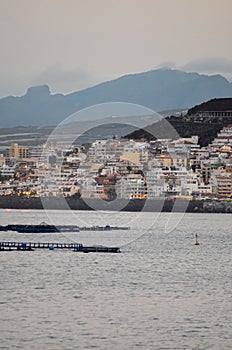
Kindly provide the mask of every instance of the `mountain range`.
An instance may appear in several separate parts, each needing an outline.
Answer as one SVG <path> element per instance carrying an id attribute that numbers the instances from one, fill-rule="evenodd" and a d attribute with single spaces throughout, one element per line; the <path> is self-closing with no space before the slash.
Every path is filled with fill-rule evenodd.
<path id="1" fill-rule="evenodd" d="M 178 70 L 166 69 L 157 69 L 148 72 L 126 75 L 114 80 L 108 81 L 86 89 L 66 95 L 60 94 L 51 94 L 49 87 L 46 85 L 31 87 L 28 89 L 25 95 L 20 97 L 10 96 L 0 99 L 0 127 L 9 127 L 33 125 L 41 126 L 50 125 L 56 125 L 71 114 L 86 107 L 97 104 L 109 102 L 118 102 L 135 103 L 150 108 L 155 111 L 171 110 L 178 109 L 187 109 L 205 101 L 217 97 L 232 97 L 232 84 L 227 79 L 220 75 L 206 75 L 195 73 L 189 73 Z"/>

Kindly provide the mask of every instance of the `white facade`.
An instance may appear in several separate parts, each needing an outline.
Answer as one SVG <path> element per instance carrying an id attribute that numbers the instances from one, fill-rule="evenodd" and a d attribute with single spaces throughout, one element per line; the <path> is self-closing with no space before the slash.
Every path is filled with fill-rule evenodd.
<path id="1" fill-rule="evenodd" d="M 147 197 L 146 192 L 147 192 L 145 180 L 141 175 L 137 174 L 130 174 L 123 178 L 122 178 L 116 183 L 115 188 L 117 194 L 117 198 L 134 199 L 142 199 Z"/>

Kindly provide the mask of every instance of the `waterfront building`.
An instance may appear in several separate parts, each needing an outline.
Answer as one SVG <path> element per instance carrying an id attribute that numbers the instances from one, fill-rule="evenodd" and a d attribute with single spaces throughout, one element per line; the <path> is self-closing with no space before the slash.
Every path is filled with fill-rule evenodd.
<path id="1" fill-rule="evenodd" d="M 44 145 L 33 146 L 35 147 L 30 147 L 29 152 L 29 157 L 34 158 L 41 158 L 43 153 L 44 151 L 45 153 L 45 145 L 43 144 Z"/>
<path id="2" fill-rule="evenodd" d="M 102 184 L 98 184 L 97 182 L 94 178 L 88 177 L 87 178 L 83 178 L 82 181 L 78 181 L 78 182 L 80 186 L 81 197 L 84 198 L 99 198 L 106 199 L 107 197 L 107 196 L 104 190 L 104 186 Z"/>
<path id="3" fill-rule="evenodd" d="M 217 136 L 212 142 L 209 146 L 209 149 L 213 151 L 228 152 L 232 151 L 232 124 L 229 124 L 229 125 L 225 127 L 219 132 Z"/>
<path id="4" fill-rule="evenodd" d="M 1 177 L 9 179 L 7 178 L 13 178 L 15 173 L 15 166 L 12 166 L 4 165 L 0 167 L 0 173 Z"/>
<path id="5" fill-rule="evenodd" d="M 13 193 L 13 188 L 12 184 L 7 183 L 3 183 L 3 185 L 0 181 L 0 196 L 5 196 L 12 195 Z"/>
<path id="6" fill-rule="evenodd" d="M 144 176 L 140 174 L 129 174 L 124 177 L 123 177 L 119 180 L 117 182 L 115 186 L 115 190 L 117 195 L 117 198 L 134 199 L 143 199 L 147 198 L 147 189 L 146 180 Z"/>
<path id="7" fill-rule="evenodd" d="M 165 180 L 163 174 L 163 172 L 161 168 L 157 168 L 146 172 L 147 192 L 147 198 L 149 199 L 153 199 L 159 197 L 163 197 L 164 195 L 165 190 L 164 188 L 165 184 Z"/>
<path id="8" fill-rule="evenodd" d="M 0 167 L 4 166 L 6 163 L 5 156 L 4 158 L 3 154 L 0 154 Z"/>
<path id="9" fill-rule="evenodd" d="M 148 169 L 151 170 L 152 168 L 161 167 L 159 168 L 166 167 L 171 167 L 178 168 L 182 167 L 186 168 L 188 166 L 189 162 L 188 158 L 183 154 L 181 155 L 180 153 L 179 155 L 175 154 L 162 154 L 158 155 L 154 158 L 148 162 Z"/>
<path id="10" fill-rule="evenodd" d="M 212 194 L 214 192 L 215 188 L 215 185 L 214 187 L 212 182 L 211 180 L 209 184 L 200 183 L 198 186 L 198 190 L 196 190 L 200 193 L 198 194 L 202 197 L 205 197 Z"/>
<path id="11" fill-rule="evenodd" d="M 17 158 L 15 159 L 24 158 L 28 158 L 29 156 L 29 148 L 25 147 L 18 147 L 20 146 L 16 143 L 12 143 L 10 147 L 6 149 L 5 153 L 7 158 Z"/>
<path id="12" fill-rule="evenodd" d="M 133 163 L 138 164 L 140 160 L 140 156 L 138 151 L 131 151 L 133 152 L 129 152 L 123 153 L 120 157 L 120 161 L 125 161 L 125 160 Z"/>
<path id="13" fill-rule="evenodd" d="M 225 171 L 215 176 L 216 177 L 217 185 L 217 192 L 219 196 L 226 197 L 231 197 L 232 195 L 232 173 L 230 173 Z"/>
<path id="14" fill-rule="evenodd" d="M 172 142 L 167 143 L 166 148 L 167 146 L 167 153 L 172 155 L 173 154 L 186 154 L 186 156 L 191 153 L 196 152 L 200 149 L 200 145 L 198 145 L 198 136 L 193 136 L 190 138 L 181 138 L 176 140 L 170 141 Z"/>
<path id="15" fill-rule="evenodd" d="M 168 196 L 175 195 L 186 195 L 188 196 L 193 194 L 191 193 L 198 193 L 199 181 L 199 175 L 192 171 L 188 171 L 186 168 L 182 167 L 177 168 L 169 167 L 164 167 L 162 168 L 155 168 L 147 172 L 146 171 L 147 191 L 147 195 L 150 199 L 158 197 Z"/>

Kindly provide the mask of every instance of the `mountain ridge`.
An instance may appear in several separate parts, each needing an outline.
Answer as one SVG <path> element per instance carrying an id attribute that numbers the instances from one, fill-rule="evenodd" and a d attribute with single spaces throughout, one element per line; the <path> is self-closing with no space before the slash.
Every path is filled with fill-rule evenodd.
<path id="1" fill-rule="evenodd" d="M 139 104 L 149 108 L 155 111 L 190 108 L 197 104 L 204 102 L 212 98 L 232 96 L 232 84 L 226 78 L 219 74 L 211 75 L 207 75 L 196 73 L 189 73 L 178 70 L 162 68 L 145 72 L 124 75 L 115 79 L 100 83 L 91 87 L 64 95 L 60 93 L 52 94 L 51 93 L 48 85 L 44 85 L 29 87 L 25 95 L 21 96 L 8 96 L 0 99 L 0 107 L 1 127 L 9 127 L 19 125 L 56 125 L 72 113 L 95 104 L 111 102 L 123 102 Z"/>

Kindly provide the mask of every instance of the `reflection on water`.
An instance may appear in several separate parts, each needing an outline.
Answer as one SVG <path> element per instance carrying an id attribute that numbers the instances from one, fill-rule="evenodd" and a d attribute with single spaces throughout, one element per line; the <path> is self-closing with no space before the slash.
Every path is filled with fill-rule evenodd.
<path id="1" fill-rule="evenodd" d="M 232 320 L 231 315 L 232 301 L 231 216 L 222 214 L 187 214 L 171 232 L 165 233 L 165 225 L 168 213 L 164 213 L 154 220 L 151 213 L 144 213 L 141 221 L 136 223 L 129 232 L 116 232 L 103 232 L 100 241 L 111 243 L 119 242 L 123 245 L 122 254 L 87 254 L 64 251 L 0 252 L 1 266 L 0 330 L 1 334 L 0 349 L 47 349 L 51 350 L 68 349 L 163 349 L 231 349 Z M 0 211 L 2 225 L 13 223 L 36 223 L 47 220 L 43 211 Z M 69 241 L 72 235 L 43 234 L 38 236 L 8 232 L 1 232 L 1 240 Z M 127 221 L 134 222 L 134 213 L 117 213 L 109 224 L 123 224 Z M 97 213 L 81 212 L 78 219 L 90 224 L 97 217 Z M 66 212 L 53 212 L 54 219 L 60 224 L 70 224 L 65 221 Z M 81 243 L 98 237 L 96 232 L 87 238 L 84 231 L 76 237 Z M 194 246 L 197 231 L 200 245 Z M 154 221 L 153 227 L 145 225 L 145 221 Z"/>

